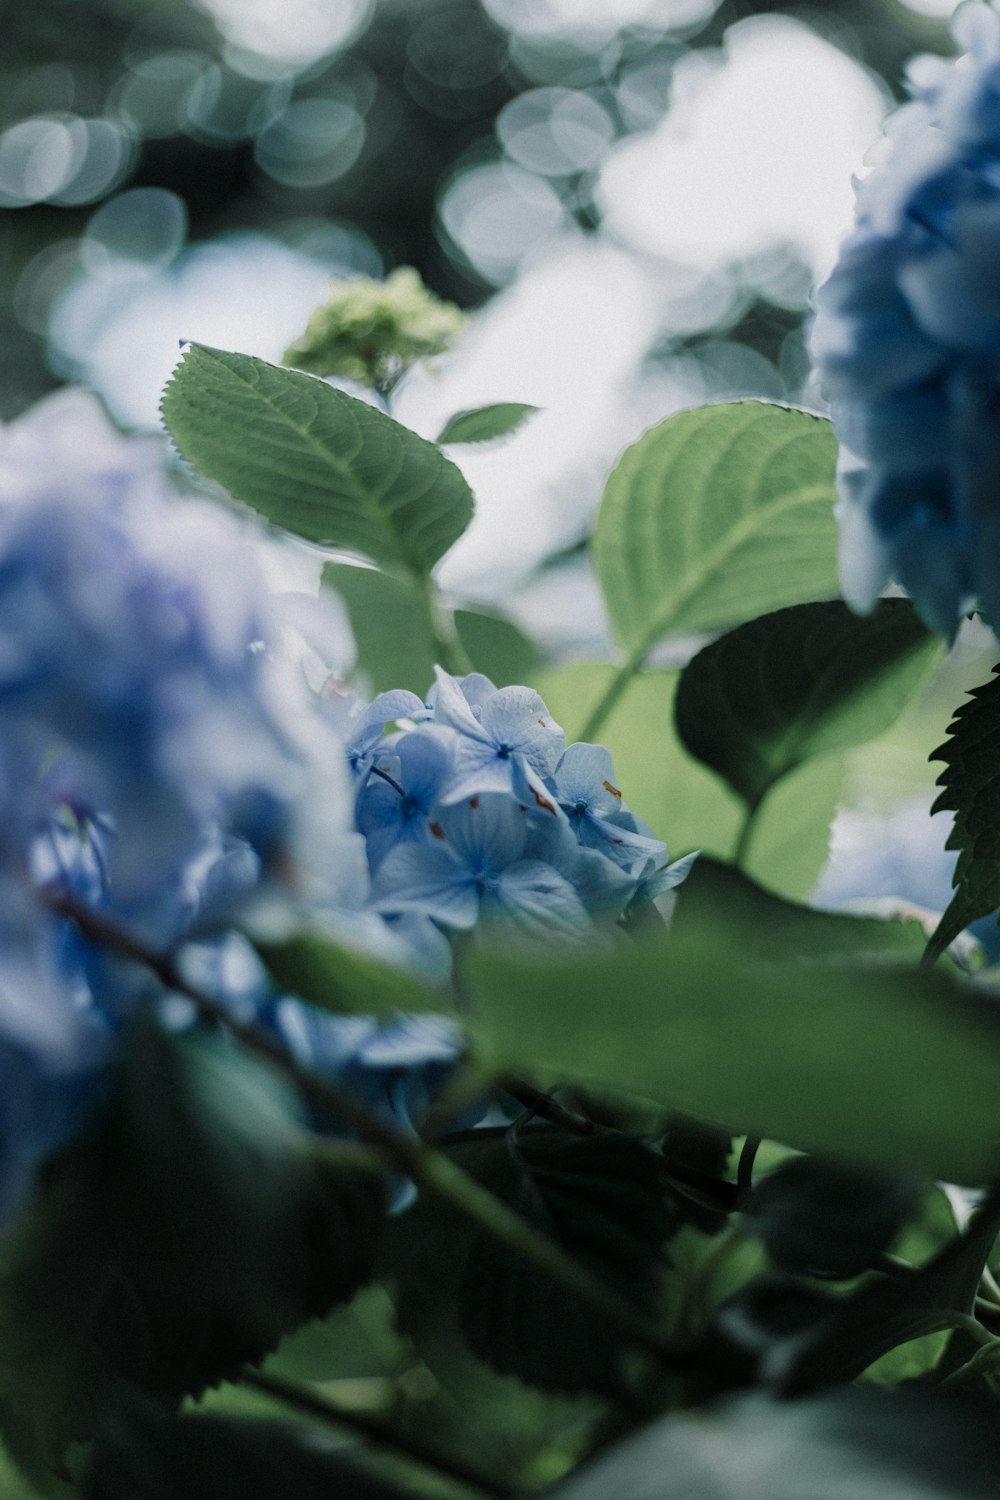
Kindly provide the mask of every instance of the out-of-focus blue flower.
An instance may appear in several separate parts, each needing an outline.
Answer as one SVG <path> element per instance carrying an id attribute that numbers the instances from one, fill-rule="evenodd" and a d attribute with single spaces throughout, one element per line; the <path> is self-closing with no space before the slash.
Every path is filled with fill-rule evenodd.
<path id="1" fill-rule="evenodd" d="M 904 585 L 929 626 L 951 636 L 962 614 L 978 603 L 1000 625 L 1000 17 L 990 6 L 969 2 L 956 14 L 955 35 L 967 53 L 954 65 L 922 57 L 909 70 L 913 99 L 889 119 L 879 160 L 857 190 L 857 224 L 830 278 L 817 294 L 812 349 L 842 445 L 840 472 L 841 575 L 846 598 L 858 609 L 869 609 L 890 577 Z"/>
<path id="2" fill-rule="evenodd" d="M 364 1105 L 391 1121 L 413 1130 L 461 1064 L 463 1042 L 457 1026 L 442 1016 L 410 1015 L 379 1021 L 370 1017 L 331 1015 L 288 996 L 272 1001 L 265 1018 L 301 1066 L 339 1083 Z"/>
<path id="3" fill-rule="evenodd" d="M 339 758 L 339 740 L 297 691 L 293 674 L 282 674 L 271 651 L 281 634 L 267 590 L 241 525 L 224 511 L 175 496 L 144 444 L 137 448 L 111 430 L 96 405 L 75 392 L 51 399 L 0 434 L 0 797 L 6 858 L 15 864 L 56 807 L 67 805 L 80 817 L 101 817 L 115 830 L 107 850 L 107 901 L 153 936 L 159 936 L 161 894 L 217 824 L 248 841 L 268 868 L 296 860 L 298 831 L 314 848 L 318 829 L 349 831 L 351 802 Z M 321 785 L 323 806 L 304 821 L 299 799 Z M 74 470 L 64 449 L 68 429 L 82 457 Z"/>
<path id="4" fill-rule="evenodd" d="M 229 998 L 255 980 L 223 931 L 270 880 L 291 898 L 335 905 L 342 895 L 342 853 L 353 846 L 365 860 L 340 738 L 279 658 L 282 626 L 242 525 L 235 516 L 176 494 L 165 475 L 160 444 L 125 440 L 113 430 L 92 397 L 69 391 L 52 398 L 0 432 L 0 1219 L 24 1196 L 38 1162 L 71 1137 L 99 1096 L 129 1009 L 162 993 L 156 978 L 87 942 L 38 897 L 69 897 L 124 923 L 152 944 L 175 948 L 194 935 L 208 942 L 201 961 L 212 991 Z"/>

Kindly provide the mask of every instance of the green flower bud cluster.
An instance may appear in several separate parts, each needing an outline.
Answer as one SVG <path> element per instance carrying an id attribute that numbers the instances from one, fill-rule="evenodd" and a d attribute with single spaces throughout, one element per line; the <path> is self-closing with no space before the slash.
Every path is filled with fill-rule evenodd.
<path id="1" fill-rule="evenodd" d="M 285 351 L 284 363 L 320 376 L 335 375 L 350 378 L 376 389 L 385 389 L 416 361 L 445 351 L 466 321 L 460 309 L 437 298 L 424 286 L 416 269 L 402 266 L 382 281 L 365 278 L 334 282 L 328 300 L 312 314 L 304 334 Z"/>

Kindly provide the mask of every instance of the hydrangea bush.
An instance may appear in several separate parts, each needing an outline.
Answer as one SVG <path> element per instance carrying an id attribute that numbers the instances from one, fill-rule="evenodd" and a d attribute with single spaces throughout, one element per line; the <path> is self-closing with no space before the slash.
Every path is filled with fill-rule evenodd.
<path id="1" fill-rule="evenodd" d="M 996 621 L 994 271 L 1000 249 L 1000 17 L 979 4 L 959 16 L 962 61 L 914 66 L 914 100 L 889 122 L 886 151 L 860 187 L 858 224 L 818 301 L 812 341 L 833 416 L 749 401 L 671 415 L 628 448 L 607 481 L 590 546 L 613 637 L 614 661 L 560 666 L 508 620 L 442 596 L 434 571 L 474 512 L 459 445 L 508 437 L 532 409 L 515 401 L 457 414 L 432 443 L 393 418 L 390 387 L 405 362 L 441 350 L 455 330 L 411 278 L 336 295 L 290 354 L 321 374 L 191 344 L 164 393 L 163 418 L 177 453 L 118 435 L 86 392 L 62 392 L 0 431 L 0 1078 L 0 1429 L 11 1495 L 38 1497 L 415 1497 L 550 1494 L 572 1500 L 994 1495 L 1000 1470 L 1000 1032 L 993 934 L 1000 902 L 1000 677 L 973 686 L 940 744 L 939 704 L 956 702 L 989 627 L 978 621 L 944 660 L 966 610 Z M 904 777 L 905 815 L 844 813 L 818 885 L 845 769 L 898 767 L 904 737 L 926 731 L 958 860 L 946 912 L 938 861 Z M 260 562 L 265 526 L 322 547 L 351 615 L 358 663 L 314 671 L 326 606 L 269 589 Z M 682 671 L 654 665 L 664 639 L 696 640 Z M 922 881 L 889 856 L 889 838 L 935 863 Z M 334 370 L 381 387 L 373 402 L 326 383 Z"/>

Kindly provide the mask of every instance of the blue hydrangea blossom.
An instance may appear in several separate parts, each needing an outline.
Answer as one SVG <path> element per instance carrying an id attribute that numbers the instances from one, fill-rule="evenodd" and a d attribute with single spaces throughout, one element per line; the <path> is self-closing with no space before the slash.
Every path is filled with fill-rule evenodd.
<path id="1" fill-rule="evenodd" d="M 909 71 L 912 100 L 890 117 L 878 159 L 857 190 L 857 223 L 829 280 L 817 291 L 812 350 L 842 446 L 839 474 L 842 584 L 849 603 L 867 611 L 890 577 L 905 586 L 928 625 L 950 637 L 962 615 L 978 604 L 995 624 L 1000 624 L 1000 101 L 1000 15 L 989 6 L 970 2 L 957 12 L 954 31 L 966 54 L 952 65 L 937 58 L 919 58 Z"/>
<path id="2" fill-rule="evenodd" d="M 461 1037 L 452 1023 L 425 1017 L 389 1021 L 328 1015 L 275 989 L 239 922 L 289 932 L 305 915 L 320 931 L 446 983 L 454 933 L 498 922 L 542 942 L 594 940 L 633 908 L 681 880 L 688 862 L 667 866 L 665 846 L 626 808 L 602 747 L 570 746 L 537 693 L 526 687 L 497 688 L 479 673 L 458 680 L 440 670 L 426 702 L 402 689 L 361 704 L 335 683 L 315 697 L 283 656 L 282 610 L 263 580 L 243 525 L 227 511 L 176 495 L 164 474 L 160 448 L 118 436 L 93 399 L 73 391 L 50 399 L 0 434 L 0 1225 L 17 1211 L 42 1160 L 69 1140 L 101 1097 L 127 1022 L 139 1006 L 155 1005 L 166 1026 L 197 1024 L 191 1001 L 165 994 L 155 974 L 84 938 L 45 898 L 72 898 L 174 956 L 184 979 L 240 1020 L 265 1024 L 296 1057 L 411 1128 L 461 1065 Z"/>
<path id="3" fill-rule="evenodd" d="M 367 838 L 372 877 L 371 906 L 388 920 L 420 914 L 448 933 L 502 924 L 541 941 L 590 941 L 639 903 L 652 901 L 681 881 L 691 861 L 668 865 L 666 846 L 628 809 L 615 782 L 610 754 L 604 747 L 579 744 L 565 748 L 565 737 L 537 692 L 524 686 L 498 689 L 480 673 L 457 679 L 438 667 L 426 710 L 365 748 L 370 760 L 358 804 L 358 823 Z"/>

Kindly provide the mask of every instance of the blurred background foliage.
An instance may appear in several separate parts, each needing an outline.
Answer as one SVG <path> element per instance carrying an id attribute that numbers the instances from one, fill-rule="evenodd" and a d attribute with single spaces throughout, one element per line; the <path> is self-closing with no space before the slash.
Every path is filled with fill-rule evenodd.
<path id="1" fill-rule="evenodd" d="M 437 293 L 472 308 L 512 282 L 546 245 L 604 241 L 642 261 L 658 256 L 664 286 L 673 268 L 673 314 L 651 319 L 645 356 L 668 370 L 679 350 L 693 358 L 711 395 L 744 386 L 772 396 L 802 383 L 805 373 L 797 331 L 813 267 L 811 248 L 777 225 L 771 242 L 739 246 L 724 289 L 694 281 L 673 236 L 656 230 L 654 204 L 622 204 L 624 146 L 653 140 L 663 121 L 686 110 L 741 22 L 755 16 L 796 20 L 887 93 L 899 93 L 905 57 L 947 40 L 941 19 L 892 0 L 760 6 L 743 0 L 288 0 L 23 0 L 6 8 L 0 78 L 0 271 L 5 295 L 0 353 L 0 414 L 10 417 L 59 379 L 93 379 L 125 422 L 152 423 L 148 400 L 119 389 L 126 350 L 134 365 L 163 332 L 162 299 L 172 290 L 177 312 L 198 318 L 199 302 L 243 302 L 246 330 L 269 303 L 258 343 L 272 347 L 314 300 L 325 276 L 414 265 Z M 768 45 L 778 54 L 794 35 L 773 30 Z M 675 201 L 660 207 L 668 218 L 691 211 Z M 636 168 L 633 192 L 655 190 Z M 266 299 L 251 291 L 255 277 L 268 283 Z M 816 97 L 815 110 L 828 113 L 836 101 Z"/>

